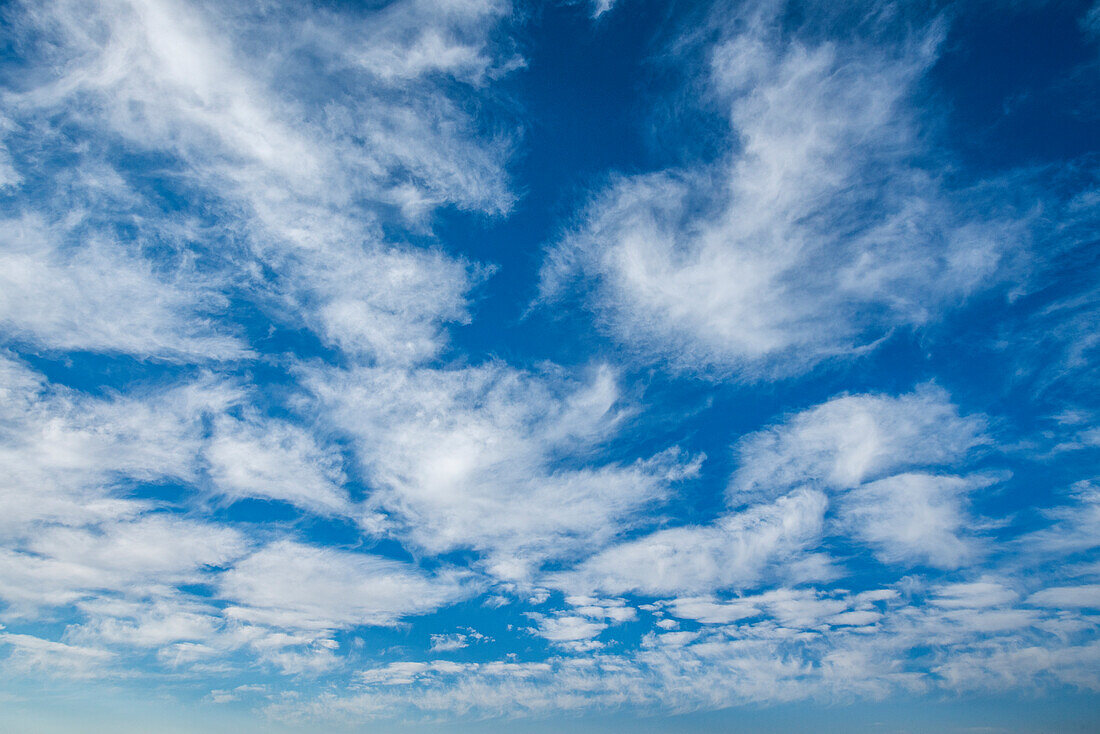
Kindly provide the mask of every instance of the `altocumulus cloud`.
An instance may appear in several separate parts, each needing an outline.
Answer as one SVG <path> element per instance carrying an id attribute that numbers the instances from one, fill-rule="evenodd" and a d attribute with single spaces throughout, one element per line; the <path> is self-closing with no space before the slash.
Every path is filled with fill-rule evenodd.
<path id="1" fill-rule="evenodd" d="M 135 699 L 240 729 L 457 725 L 490 717 L 663 716 L 707 711 L 726 727 L 787 706 L 857 721 L 867 701 L 918 701 L 945 731 L 952 715 L 942 699 L 1006 701 L 1006 715 L 973 723 L 1034 731 L 1048 705 L 1066 710 L 1066 726 L 1093 727 L 1100 686 L 1100 491 L 1098 487 L 1096 153 L 1097 8 L 1081 3 L 959 4 L 944 12 L 894 4 L 577 2 L 399 0 L 359 4 L 173 0 L 43 1 L 4 7 L 0 89 L 0 691 L 4 728 L 99 726 L 127 732 Z"/>

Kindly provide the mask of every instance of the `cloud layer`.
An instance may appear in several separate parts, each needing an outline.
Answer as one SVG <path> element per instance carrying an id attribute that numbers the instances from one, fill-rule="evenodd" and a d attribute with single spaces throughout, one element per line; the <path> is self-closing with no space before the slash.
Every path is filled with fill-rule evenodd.
<path id="1" fill-rule="evenodd" d="M 1029 52 L 1027 75 L 995 52 L 976 4 L 940 16 L 890 4 L 716 3 L 659 8 L 637 1 L 534 4 L 483 0 L 402 0 L 364 5 L 186 0 L 43 1 L 5 7 L 0 77 L 0 673 L 0 729 L 72 710 L 108 730 L 125 730 L 95 699 L 208 711 L 214 723 L 255 728 L 454 726 L 488 717 L 561 719 L 600 711 L 635 717 L 707 711 L 729 724 L 743 707 L 914 700 L 933 709 L 944 696 L 1043 701 L 1043 710 L 1100 695 L 1100 504 L 1095 356 L 1097 175 L 1087 140 L 1068 134 L 1096 100 L 1058 107 L 1096 67 L 1096 10 L 1012 8 L 1022 27 L 1055 28 L 1065 54 Z M 1019 122 L 1041 100 L 1043 122 Z"/>

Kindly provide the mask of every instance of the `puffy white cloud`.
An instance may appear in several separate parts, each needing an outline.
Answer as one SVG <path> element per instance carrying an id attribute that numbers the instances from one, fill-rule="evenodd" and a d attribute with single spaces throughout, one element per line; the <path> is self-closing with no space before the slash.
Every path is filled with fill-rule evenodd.
<path id="1" fill-rule="evenodd" d="M 726 624 L 761 614 L 761 609 L 748 601 L 738 599 L 727 602 L 717 600 L 712 597 L 684 597 L 673 600 L 669 607 L 670 613 L 682 619 L 689 619 L 710 624 Z"/>
<path id="2" fill-rule="evenodd" d="M 409 614 L 426 613 L 477 591 L 468 574 L 455 572 L 423 573 L 414 567 L 378 557 L 277 542 L 248 555 L 255 542 L 243 530 L 205 516 L 199 489 L 209 479 L 223 495 L 279 498 L 320 514 L 352 514 L 354 505 L 340 487 L 339 455 L 320 445 L 302 425 L 265 417 L 240 405 L 252 396 L 245 389 L 210 377 L 95 396 L 52 384 L 20 362 L 5 356 L 0 361 L 4 426 L 0 434 L 0 463 L 5 470 L 0 571 L 0 602 L 4 618 L 21 623 L 63 613 L 71 620 L 63 643 L 19 647 L 10 658 L 11 669 L 48 672 L 45 660 L 67 652 L 67 643 L 102 652 L 75 674 L 118 675 L 125 671 L 117 665 L 144 648 L 164 667 L 195 672 L 227 665 L 239 653 L 289 674 L 315 674 L 339 663 L 325 629 L 363 624 L 392 624 Z M 191 485 L 195 491 L 183 496 L 192 512 L 167 511 L 164 501 L 134 498 L 134 488 L 157 483 Z M 210 600 L 180 589 L 189 584 L 205 584 L 224 593 Z M 59 663 L 55 670 L 64 675 L 69 668 Z"/>
<path id="3" fill-rule="evenodd" d="M 596 639 L 602 632 L 610 627 L 637 619 L 637 610 L 620 599 L 608 599 L 574 595 L 566 597 L 565 602 L 571 606 L 548 614 L 533 612 L 526 613 L 537 625 L 528 630 L 564 649 L 579 653 L 595 650 L 603 647 L 605 643 Z"/>
<path id="4" fill-rule="evenodd" d="M 431 641 L 430 652 L 447 652 L 462 649 L 469 645 L 468 636 L 460 633 L 454 633 L 452 634 L 434 634 L 430 636 Z"/>
<path id="5" fill-rule="evenodd" d="M 615 623 L 619 623 L 634 620 L 638 614 L 635 608 L 626 604 L 623 599 L 607 599 L 585 596 L 570 595 L 565 598 L 566 603 L 572 606 L 571 612 L 598 620 L 607 620 Z"/>
<path id="6" fill-rule="evenodd" d="M 597 636 L 609 626 L 605 623 L 587 617 L 572 615 L 538 618 L 538 625 L 535 631 L 540 636 L 552 642 L 563 643 L 569 643 L 589 640 Z"/>
<path id="7" fill-rule="evenodd" d="M 133 648 L 164 649 L 173 643 L 189 642 L 193 644 L 210 643 L 219 635 L 222 622 L 215 606 L 193 599 L 189 599 L 180 594 L 168 594 L 141 601 L 106 597 L 92 598 L 79 602 L 78 607 L 89 619 L 77 628 L 71 628 L 67 634 L 70 640 L 105 645 L 114 645 Z"/>
<path id="8" fill-rule="evenodd" d="M 899 396 L 869 395 L 843 396 L 790 417 L 780 424 L 745 436 L 736 446 L 738 466 L 727 491 L 728 501 L 740 511 L 723 513 L 711 524 L 670 528 L 607 548 L 569 571 L 556 575 L 553 583 L 580 593 L 588 592 L 701 595 L 724 589 L 748 587 L 780 571 L 793 579 L 826 579 L 835 573 L 827 556 L 811 553 L 826 531 L 845 532 L 868 544 L 885 561 L 956 567 L 976 558 L 978 547 L 967 535 L 966 492 L 989 483 L 988 478 L 899 473 L 902 469 L 949 464 L 964 460 L 971 448 L 985 441 L 981 417 L 961 417 L 942 389 L 925 385 L 913 393 Z M 829 502 L 824 490 L 843 493 L 836 504 L 835 522 L 827 521 Z"/>
<path id="9" fill-rule="evenodd" d="M 735 373 L 746 379 L 802 373 L 824 360 L 866 352 L 894 328 L 921 325 L 994 278 L 1015 226 L 972 213 L 968 197 L 947 190 L 937 163 L 925 153 L 911 103 L 914 87 L 936 58 L 939 27 L 889 48 L 862 41 L 823 43 L 785 37 L 773 10 L 723 13 L 723 27 L 737 32 L 709 52 L 714 99 L 729 110 L 729 155 L 708 167 L 619 178 L 593 200 L 577 229 L 549 252 L 541 283 L 543 300 L 561 298 L 578 278 L 586 292 L 581 297 L 610 335 L 642 356 L 691 372 Z"/>
<path id="10" fill-rule="evenodd" d="M 434 356 L 443 345 L 442 323 L 467 321 L 466 294 L 488 271 L 470 268 L 465 264 L 436 252 L 391 248 L 376 252 L 355 248 L 327 252 L 318 262 L 307 260 L 297 266 L 302 283 L 308 283 L 309 292 L 300 298 L 308 324 L 328 343 L 352 355 L 371 358 L 387 363 L 414 363 Z"/>
<path id="11" fill-rule="evenodd" d="M 343 479 L 339 454 L 321 446 L 306 428 L 290 422 L 263 417 L 247 409 L 242 419 L 228 413 L 253 396 L 239 385 L 204 376 L 194 380 L 96 396 L 52 384 L 17 360 L 0 354 L 0 372 L 3 376 L 0 441 L 0 465 L 5 469 L 5 490 L 0 496 L 0 535 L 10 542 L 42 539 L 50 526 L 117 529 L 157 506 L 157 501 L 133 497 L 134 485 L 176 483 L 198 487 L 211 480 L 214 490 L 229 498 L 254 497 L 279 499 L 322 514 L 352 514 L 352 503 L 340 486 Z"/>
<path id="12" fill-rule="evenodd" d="M 242 388 L 210 378 L 96 396 L 51 384 L 19 361 L 4 357 L 1 361 L 4 428 L 0 433 L 0 463 L 6 471 L 1 506 L 0 601 L 4 618 L 21 622 L 64 614 L 70 620 L 65 641 L 104 651 L 88 674 L 121 674 L 107 663 L 132 660 L 134 649 L 148 649 L 164 667 L 195 671 L 226 664 L 232 655 L 241 651 L 288 674 L 313 673 L 334 666 L 336 659 L 322 628 L 356 623 L 371 624 L 394 621 L 405 612 L 427 611 L 467 593 L 456 574 L 428 577 L 396 562 L 328 551 L 310 557 L 309 547 L 278 543 L 248 556 L 255 543 L 246 530 L 205 516 L 199 489 L 209 478 L 224 495 L 278 498 L 323 514 L 351 513 L 351 502 L 338 486 L 341 478 L 337 454 L 320 447 L 302 426 L 237 409 L 249 394 Z M 134 498 L 134 488 L 162 483 L 193 487 L 181 500 L 191 512 L 168 511 L 163 500 Z M 234 581 L 232 599 L 210 599 L 179 588 L 193 583 L 217 588 L 218 579 Z M 13 653 L 12 666 L 40 658 L 66 649 L 49 647 Z M 264 572 L 272 574 L 268 593 L 253 593 Z M 343 609 L 320 596 L 327 588 L 342 601 Z M 287 635 L 282 628 L 308 628 L 305 634 Z M 228 616 L 222 609 L 226 600 L 236 605 Z M 247 624 L 246 619 L 263 617 L 264 624 Z M 287 558 L 271 558 L 282 548 Z"/>
<path id="13" fill-rule="evenodd" d="M 925 384 L 912 393 L 897 396 L 875 395 L 842 396 L 801 412 L 772 427 L 749 434 L 738 442 L 735 451 L 739 463 L 726 493 L 731 503 L 742 504 L 789 491 L 792 487 L 811 486 L 839 493 L 834 529 L 870 546 L 883 562 L 953 568 L 975 561 L 981 548 L 970 532 L 969 493 L 993 483 L 992 477 L 909 471 L 918 468 L 953 468 L 965 462 L 973 449 L 989 441 L 984 434 L 985 420 L 980 416 L 961 416 L 943 389 Z"/>
<path id="14" fill-rule="evenodd" d="M 787 627 L 808 628 L 816 627 L 834 619 L 849 608 L 851 601 L 831 598 L 811 590 L 775 589 L 747 599 L 748 602 L 763 605 L 777 622 Z"/>

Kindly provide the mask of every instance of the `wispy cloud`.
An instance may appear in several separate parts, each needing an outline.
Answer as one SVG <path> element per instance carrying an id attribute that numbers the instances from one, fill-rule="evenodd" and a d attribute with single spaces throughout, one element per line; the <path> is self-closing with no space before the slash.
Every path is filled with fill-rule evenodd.
<path id="1" fill-rule="evenodd" d="M 944 390 L 928 384 L 911 393 L 897 396 L 875 395 L 839 396 L 793 416 L 778 425 L 743 437 L 734 448 L 739 463 L 727 492 L 732 503 L 773 494 L 807 482 L 831 490 L 851 489 L 870 479 L 881 478 L 905 469 L 950 464 L 962 459 L 972 449 L 986 442 L 982 416 L 961 416 Z"/>
<path id="2" fill-rule="evenodd" d="M 191 192 L 205 198 L 213 212 L 235 223 L 214 236 L 225 247 L 236 248 L 233 281 L 266 266 L 280 273 L 275 281 L 250 285 L 279 297 L 266 307 L 313 328 L 335 346 L 382 359 L 422 358 L 437 351 L 441 322 L 464 319 L 464 297 L 473 277 L 465 263 L 385 241 L 378 224 L 392 209 L 414 220 L 444 204 L 491 213 L 508 210 L 512 199 L 502 171 L 509 144 L 506 131 L 489 140 L 480 137 L 474 119 L 447 92 L 455 79 L 477 90 L 481 80 L 517 65 L 488 48 L 488 34 L 508 8 L 492 2 L 456 5 L 420 29 L 418 4 L 407 2 L 344 17 L 302 7 L 294 11 L 233 5 L 188 7 L 169 0 L 89 6 L 57 0 L 18 15 L 16 26 L 46 56 L 25 88 L 5 94 L 15 127 L 45 126 L 47 151 L 94 161 L 118 143 L 138 154 L 168 154 Z M 156 302 L 149 264 L 116 256 L 128 278 L 112 279 L 91 295 L 103 302 L 118 294 L 128 303 Z M 170 339 L 181 324 L 145 323 L 139 310 L 121 324 L 103 319 L 134 344 L 105 343 L 61 344 L 155 352 L 155 338 Z M 87 260 L 95 250 L 82 248 L 78 256 L 52 266 L 78 285 L 99 282 L 112 261 Z M 299 86 L 320 78 L 349 82 L 305 96 Z M 279 64 L 255 50 L 266 46 L 301 59 L 298 64 Z M 45 121 L 60 117 L 83 134 L 80 145 Z M 48 280 L 42 256 L 30 265 Z M 106 317 L 93 301 L 83 308 Z M 171 216 L 152 225 L 167 228 Z M 128 321 L 143 329 L 124 329 Z"/>
<path id="3" fill-rule="evenodd" d="M 357 457 L 374 490 L 369 502 L 374 511 L 363 517 L 365 528 L 393 532 L 433 554 L 466 547 L 486 552 L 486 570 L 504 580 L 527 581 L 542 562 L 599 547 L 639 520 L 640 512 L 665 498 L 673 484 L 696 473 L 699 464 L 674 450 L 628 464 L 612 463 L 573 469 L 554 466 L 566 455 L 584 459 L 612 436 L 625 417 L 614 375 L 606 366 L 594 369 L 587 382 L 573 382 L 553 374 L 539 375 L 492 363 L 463 369 L 309 371 L 306 379 L 338 426 L 355 441 Z"/>
<path id="4" fill-rule="evenodd" d="M 214 434 L 205 447 L 204 454 L 210 466 L 209 475 L 217 491 L 231 499 L 249 497 L 279 500 L 295 504 L 319 513 L 350 514 L 351 502 L 341 485 L 344 479 L 340 456 L 332 450 L 320 447 L 308 431 L 292 423 L 274 420 L 264 420 L 254 416 L 243 421 L 224 414 L 214 421 Z"/>
<path id="5" fill-rule="evenodd" d="M 1028 85 L 1095 67 L 1094 9 L 1012 7 L 995 29 L 968 6 L 940 16 L 899 4 L 724 3 L 653 5 L 642 3 L 419 0 L 350 4 L 183 0 L 17 1 L 5 7 L 0 72 L 0 654 L 0 699 L 22 690 L 28 713 L 47 706 L 51 689 L 207 707 L 218 724 L 266 714 L 265 727 L 452 725 L 455 720 L 611 711 L 623 717 L 757 705 L 981 696 L 1100 694 L 1100 492 L 1097 487 L 1095 160 L 1075 154 L 1088 136 L 999 99 L 1027 67 Z M 1034 23 L 1066 44 L 1054 54 L 989 41 Z M 996 150 L 989 130 L 1012 130 L 1021 150 Z M 518 301 L 537 291 L 536 306 L 515 323 Z"/>
<path id="6" fill-rule="evenodd" d="M 839 573 L 826 554 L 814 553 L 828 534 L 843 534 L 870 545 L 881 560 L 955 568 L 972 559 L 979 550 L 967 534 L 966 492 L 989 485 L 990 478 L 905 472 L 905 468 L 953 466 L 964 461 L 969 450 L 983 441 L 981 417 L 961 417 L 942 390 L 927 385 L 912 394 L 895 397 L 861 395 L 840 397 L 790 417 L 785 423 L 745 436 L 737 445 L 738 466 L 726 495 L 731 507 L 710 524 L 671 528 L 608 548 L 552 581 L 569 589 L 648 594 L 702 594 L 721 589 L 746 589 L 777 578 L 791 581 L 826 580 Z"/>
<path id="7" fill-rule="evenodd" d="M 659 360 L 681 370 L 734 374 L 747 379 L 803 373 L 824 360 L 863 354 L 895 328 L 919 326 L 998 278 L 1004 259 L 1018 238 L 1015 222 L 980 210 L 981 192 L 955 191 L 946 181 L 947 162 L 930 157 L 914 102 L 920 80 L 934 62 L 943 30 L 937 23 L 892 47 L 863 41 L 813 43 L 783 32 L 780 19 L 763 12 L 734 11 L 736 22 L 723 16 L 723 27 L 740 29 L 707 51 L 710 69 L 709 93 L 728 110 L 727 154 L 709 166 L 619 178 L 592 199 L 577 228 L 550 250 L 543 272 L 542 297 L 547 303 L 567 296 L 573 286 L 609 334 L 647 360 Z"/>
<path id="8" fill-rule="evenodd" d="M 158 273 L 151 262 L 117 241 L 115 233 L 97 231 L 94 226 L 82 226 L 80 212 L 69 211 L 63 221 L 49 222 L 34 214 L 0 222 L 0 322 L 9 338 L 49 350 L 121 353 L 179 361 L 240 358 L 249 353 L 232 330 L 214 325 L 212 315 L 225 305 L 225 298 L 208 281 L 188 272 Z"/>
<path id="9" fill-rule="evenodd" d="M 315 547 L 287 541 L 281 541 L 259 550 L 224 573 L 219 581 L 222 596 L 236 604 L 225 611 L 231 618 L 284 628 L 323 629 L 357 624 L 392 625 L 405 615 L 425 612 L 470 595 L 477 587 L 464 582 L 464 574 L 449 572 L 428 576 L 409 566 L 382 557 Z"/>

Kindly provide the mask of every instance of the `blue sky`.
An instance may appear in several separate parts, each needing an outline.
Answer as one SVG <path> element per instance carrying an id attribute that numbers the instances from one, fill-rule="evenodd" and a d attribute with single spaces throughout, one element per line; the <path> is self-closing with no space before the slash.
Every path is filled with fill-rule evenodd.
<path id="1" fill-rule="evenodd" d="M 1100 727 L 1100 437 L 1098 180 L 1100 7 L 1088 2 L 858 3 L 434 0 L 323 3 L 46 0 L 1 6 L 0 89 L 0 728 L 12 732 L 200 731 L 1072 732 Z"/>

